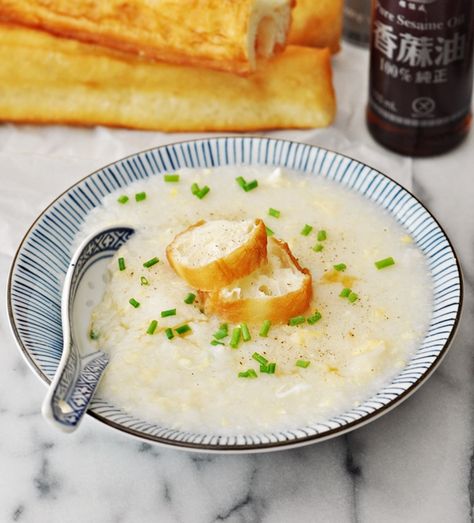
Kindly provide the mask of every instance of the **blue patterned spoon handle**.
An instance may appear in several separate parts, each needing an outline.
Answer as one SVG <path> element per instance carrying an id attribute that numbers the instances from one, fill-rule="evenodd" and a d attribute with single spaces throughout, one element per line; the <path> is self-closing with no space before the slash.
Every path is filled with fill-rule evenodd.
<path id="1" fill-rule="evenodd" d="M 109 356 L 105 352 L 99 351 L 84 357 L 80 357 L 76 348 L 71 346 L 68 360 L 57 382 L 49 403 L 50 409 L 47 415 L 55 422 L 60 424 L 62 429 L 66 431 L 72 431 L 76 429 L 92 398 L 102 375 L 109 361 Z"/>

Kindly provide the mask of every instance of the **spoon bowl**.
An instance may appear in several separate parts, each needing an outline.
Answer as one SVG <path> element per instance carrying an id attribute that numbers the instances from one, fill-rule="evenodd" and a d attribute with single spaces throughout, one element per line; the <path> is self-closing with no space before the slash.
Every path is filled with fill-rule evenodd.
<path id="1" fill-rule="evenodd" d="M 109 360 L 109 355 L 102 351 L 96 351 L 85 355 L 76 339 L 73 323 L 73 308 L 80 284 L 87 272 L 100 261 L 111 257 L 135 232 L 133 228 L 126 226 L 112 226 L 99 231 L 87 237 L 79 247 L 72 258 L 65 278 L 62 295 L 61 310 L 63 337 L 63 347 L 61 359 L 54 378 L 42 405 L 42 415 L 56 427 L 66 432 L 72 432 L 77 428 L 87 409 Z"/>

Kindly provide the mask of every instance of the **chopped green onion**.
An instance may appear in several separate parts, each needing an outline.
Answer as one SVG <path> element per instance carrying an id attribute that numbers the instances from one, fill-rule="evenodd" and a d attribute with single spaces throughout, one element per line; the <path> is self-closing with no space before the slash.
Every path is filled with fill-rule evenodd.
<path id="1" fill-rule="evenodd" d="M 306 223 L 304 227 L 301 231 L 301 235 L 306 236 L 308 236 L 311 232 L 313 229 L 313 227 L 307 224 Z"/>
<path id="2" fill-rule="evenodd" d="M 193 183 L 191 187 L 191 190 L 192 194 L 197 195 L 198 195 L 199 191 L 200 191 L 199 187 L 197 183 Z"/>
<path id="3" fill-rule="evenodd" d="M 246 342 L 250 340 L 251 338 L 250 332 L 248 327 L 246 323 L 241 323 L 240 328 L 241 326 L 242 334 L 242 338 L 244 342 Z"/>
<path id="4" fill-rule="evenodd" d="M 263 323 L 261 328 L 259 332 L 259 336 L 263 337 L 267 337 L 271 326 L 271 321 L 269 320 L 265 320 Z"/>
<path id="5" fill-rule="evenodd" d="M 274 374 L 276 369 L 276 363 L 269 363 L 267 367 L 267 373 L 270 374 Z"/>
<path id="6" fill-rule="evenodd" d="M 123 257 L 120 257 L 118 260 L 118 266 L 120 271 L 124 271 L 126 268 L 125 261 Z"/>
<path id="7" fill-rule="evenodd" d="M 241 372 L 238 373 L 238 377 L 241 378 L 256 378 L 258 377 L 257 374 L 254 369 L 248 369 L 247 371 Z"/>
<path id="8" fill-rule="evenodd" d="M 97 340 L 99 338 L 99 334 L 95 331 L 92 328 L 89 333 L 89 338 L 92 340 Z"/>
<path id="9" fill-rule="evenodd" d="M 347 288 L 344 288 L 339 295 L 340 297 L 347 298 L 350 294 L 352 292 L 351 289 Z"/>
<path id="10" fill-rule="evenodd" d="M 176 314 L 176 309 L 169 309 L 171 310 L 167 310 L 161 311 L 161 316 L 162 318 L 166 317 L 175 316 Z"/>
<path id="11" fill-rule="evenodd" d="M 349 302 L 353 303 L 359 299 L 358 294 L 353 292 L 351 292 L 348 297 Z"/>
<path id="12" fill-rule="evenodd" d="M 236 181 L 241 188 L 244 189 L 245 189 L 246 183 L 245 179 L 241 176 L 240 176 L 236 178 Z"/>
<path id="13" fill-rule="evenodd" d="M 138 202 L 142 201 L 146 199 L 146 192 L 135 193 L 135 198 L 136 202 Z"/>
<path id="14" fill-rule="evenodd" d="M 191 331 L 191 327 L 187 324 L 185 324 L 181 326 L 176 328 L 175 330 L 177 334 L 182 335 L 190 331 Z"/>
<path id="15" fill-rule="evenodd" d="M 253 359 L 262 365 L 266 366 L 268 364 L 268 360 L 263 356 L 257 352 L 254 352 L 252 356 Z"/>
<path id="16" fill-rule="evenodd" d="M 297 317 L 290 318 L 287 325 L 294 326 L 304 323 L 306 321 L 304 316 L 295 316 Z"/>
<path id="17" fill-rule="evenodd" d="M 203 199 L 210 191 L 210 189 L 208 186 L 204 186 L 203 188 L 199 190 L 199 191 L 196 195 L 199 199 Z"/>
<path id="18" fill-rule="evenodd" d="M 270 228 L 266 226 L 265 229 L 266 227 L 266 232 L 267 236 L 272 236 L 274 235 L 274 231 L 270 229 Z"/>
<path id="19" fill-rule="evenodd" d="M 244 187 L 245 192 L 248 192 L 258 187 L 258 182 L 257 180 L 253 180 L 253 181 L 246 183 Z"/>
<path id="20" fill-rule="evenodd" d="M 380 270 L 395 264 L 395 262 L 393 258 L 392 257 L 388 257 L 388 258 L 383 259 L 376 262 L 375 263 L 376 268 L 379 270 Z"/>
<path id="21" fill-rule="evenodd" d="M 140 282 L 142 286 L 149 285 L 149 282 L 147 278 L 143 276 L 140 277 Z"/>
<path id="22" fill-rule="evenodd" d="M 173 332 L 171 328 L 167 328 L 165 331 L 165 334 L 169 340 L 173 338 L 174 338 L 174 336 Z"/>
<path id="23" fill-rule="evenodd" d="M 269 366 L 261 364 L 263 365 L 260 365 L 260 372 L 263 373 L 268 373 L 268 367 Z"/>
<path id="24" fill-rule="evenodd" d="M 295 365 L 302 368 L 307 368 L 310 364 L 311 362 L 307 360 L 304 360 L 300 359 L 296 361 Z"/>
<path id="25" fill-rule="evenodd" d="M 189 293 L 184 300 L 184 303 L 189 304 L 193 304 L 196 298 L 196 295 L 192 293 Z"/>
<path id="26" fill-rule="evenodd" d="M 273 217 L 276 218 L 280 218 L 281 213 L 280 211 L 273 208 L 269 208 L 268 213 L 268 215 Z"/>
<path id="27" fill-rule="evenodd" d="M 345 271 L 347 267 L 346 264 L 342 263 L 340 263 L 333 266 L 336 271 L 341 272 Z"/>
<path id="28" fill-rule="evenodd" d="M 158 321 L 156 320 L 152 320 L 146 332 L 147 334 L 152 335 L 153 335 L 158 325 Z"/>
<path id="29" fill-rule="evenodd" d="M 242 331 L 241 327 L 235 327 L 232 332 L 231 340 L 229 344 L 232 348 L 236 349 L 237 348 L 240 341 L 241 335 L 241 331 Z"/>
<path id="30" fill-rule="evenodd" d="M 129 301 L 130 305 L 131 305 L 135 308 L 138 308 L 140 305 L 140 303 L 136 300 L 133 298 L 132 297 Z"/>
<path id="31" fill-rule="evenodd" d="M 149 260 L 144 263 L 143 262 L 143 267 L 148 268 L 150 268 L 151 267 L 159 262 L 159 258 L 157 257 L 155 257 Z"/>
<path id="32" fill-rule="evenodd" d="M 129 197 L 125 195 L 121 195 L 117 200 L 120 204 L 124 204 L 128 202 L 129 201 Z"/>
<path id="33" fill-rule="evenodd" d="M 323 251 L 324 247 L 321 243 L 319 243 L 312 247 L 312 250 L 315 252 L 319 252 Z"/>
<path id="34" fill-rule="evenodd" d="M 222 339 L 228 336 L 228 326 L 225 322 L 224 324 L 221 324 L 218 330 L 213 335 L 213 337 L 219 340 L 220 339 Z"/>
<path id="35" fill-rule="evenodd" d="M 165 174 L 164 177 L 164 181 L 167 182 L 179 182 L 180 177 L 179 174 Z"/>
<path id="36" fill-rule="evenodd" d="M 307 323 L 311 325 L 315 324 L 317 322 L 322 318 L 322 316 L 320 312 L 316 311 L 314 314 L 307 318 Z"/>
<path id="37" fill-rule="evenodd" d="M 317 239 L 319 242 L 324 241 L 327 239 L 327 234 L 325 230 L 319 230 L 317 234 Z"/>
<path id="38" fill-rule="evenodd" d="M 228 331 L 218 330 L 213 335 L 214 338 L 218 340 L 222 339 L 228 336 Z"/>
<path id="39" fill-rule="evenodd" d="M 225 343 L 222 342 L 217 340 L 211 340 L 210 344 L 213 346 L 219 346 L 217 345 L 224 346 L 225 346 Z"/>

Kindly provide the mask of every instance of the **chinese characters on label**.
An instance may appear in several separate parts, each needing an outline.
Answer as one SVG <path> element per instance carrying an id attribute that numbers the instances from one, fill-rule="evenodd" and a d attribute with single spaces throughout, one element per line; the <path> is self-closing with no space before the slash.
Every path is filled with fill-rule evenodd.
<path id="1" fill-rule="evenodd" d="M 421 84 L 442 83 L 448 81 L 447 66 L 454 62 L 463 60 L 466 52 L 466 35 L 457 32 L 450 38 L 441 37 L 417 36 L 407 32 L 396 35 L 392 27 L 376 20 L 374 30 L 374 47 L 384 55 L 388 60 L 381 58 L 380 69 L 389 76 L 400 79 L 405 82 L 413 82 Z M 431 66 L 431 70 L 419 70 L 412 72 L 408 67 L 423 69 Z"/>

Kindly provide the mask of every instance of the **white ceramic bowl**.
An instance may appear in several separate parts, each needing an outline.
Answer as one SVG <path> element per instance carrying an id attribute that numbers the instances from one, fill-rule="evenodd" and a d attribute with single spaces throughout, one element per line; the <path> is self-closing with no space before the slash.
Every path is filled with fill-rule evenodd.
<path id="1" fill-rule="evenodd" d="M 458 324 L 462 302 L 462 282 L 459 264 L 449 239 L 435 219 L 417 199 L 394 181 L 364 164 L 334 152 L 301 143 L 259 137 L 224 137 L 197 140 L 163 146 L 133 155 L 107 166 L 83 179 L 57 198 L 37 219 L 25 236 L 14 259 L 8 285 L 8 303 L 10 322 L 20 349 L 36 373 L 47 383 L 51 381 L 60 360 L 62 348 L 61 307 L 62 283 L 69 264 L 74 238 L 88 213 L 102 202 L 104 196 L 137 180 L 183 168 L 206 168 L 227 165 L 269 165 L 282 167 L 327 178 L 354 191 L 388 211 L 413 238 L 426 257 L 434 286 L 434 299 L 431 323 L 424 339 L 409 362 L 390 383 L 360 405 L 321 423 L 280 432 L 227 436 L 180 431 L 157 425 L 135 417 L 133 412 L 125 412 L 97 396 L 93 401 L 89 413 L 102 422 L 116 429 L 148 441 L 202 451 L 235 452 L 252 452 L 293 447 L 334 437 L 371 421 L 393 408 L 415 391 L 432 373 L 448 350 Z"/>

